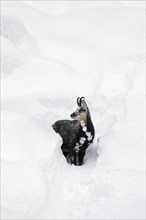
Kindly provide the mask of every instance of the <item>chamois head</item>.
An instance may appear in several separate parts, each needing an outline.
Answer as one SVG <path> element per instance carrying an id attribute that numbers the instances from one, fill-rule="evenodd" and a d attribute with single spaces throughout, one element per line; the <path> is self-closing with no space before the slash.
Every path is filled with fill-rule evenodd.
<path id="1" fill-rule="evenodd" d="M 77 110 L 70 115 L 72 119 L 85 122 L 86 124 L 88 114 L 89 112 L 87 105 L 85 101 L 85 98 L 83 97 L 80 98 L 79 96 L 77 99 L 77 103 L 78 107 Z"/>

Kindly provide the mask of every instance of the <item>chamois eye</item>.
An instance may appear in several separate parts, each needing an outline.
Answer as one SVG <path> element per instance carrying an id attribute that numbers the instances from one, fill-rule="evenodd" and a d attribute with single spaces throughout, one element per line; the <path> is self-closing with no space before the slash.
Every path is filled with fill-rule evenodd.
<path id="1" fill-rule="evenodd" d="M 81 108 L 80 107 L 79 112 L 85 112 L 85 109 Z"/>

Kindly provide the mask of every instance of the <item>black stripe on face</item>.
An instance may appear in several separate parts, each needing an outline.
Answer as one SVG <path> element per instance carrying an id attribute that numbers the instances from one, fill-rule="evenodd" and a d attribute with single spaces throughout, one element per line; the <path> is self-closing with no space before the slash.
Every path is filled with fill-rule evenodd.
<path id="1" fill-rule="evenodd" d="M 81 107 L 79 110 L 79 113 L 86 112 L 86 110 L 85 109 Z"/>

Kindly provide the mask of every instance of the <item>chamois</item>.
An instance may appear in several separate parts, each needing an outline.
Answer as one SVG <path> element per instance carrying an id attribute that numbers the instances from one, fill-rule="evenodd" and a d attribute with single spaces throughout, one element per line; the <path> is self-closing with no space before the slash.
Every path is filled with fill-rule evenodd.
<path id="1" fill-rule="evenodd" d="M 90 113 L 84 97 L 78 97 L 77 100 L 78 109 L 70 115 L 73 120 L 60 120 L 54 123 L 52 126 L 56 133 L 59 133 L 63 140 L 61 147 L 62 152 L 66 159 L 68 163 L 73 164 L 77 166 L 79 166 L 83 164 L 83 160 L 87 149 L 89 145 L 93 142 L 94 136 L 94 127 L 92 122 Z"/>

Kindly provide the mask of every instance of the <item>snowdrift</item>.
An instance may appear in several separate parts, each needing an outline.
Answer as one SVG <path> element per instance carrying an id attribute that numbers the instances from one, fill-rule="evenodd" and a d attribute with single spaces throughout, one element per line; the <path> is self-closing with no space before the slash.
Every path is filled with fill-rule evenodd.
<path id="1" fill-rule="evenodd" d="M 2 174 L 2 219 L 117 219 L 144 219 L 144 143 L 144 109 L 145 81 L 144 74 L 145 70 L 144 43 L 144 6 L 141 4 L 121 2 L 59 2 L 2 1 L 2 84 L 2 152 L 1 156 Z M 94 142 L 89 148 L 85 157 L 84 166 L 78 167 L 68 165 L 60 150 L 61 139 L 53 130 L 51 126 L 58 119 L 69 119 L 70 114 L 76 109 L 76 100 L 77 96 L 85 96 L 91 112 L 96 134 Z"/>

